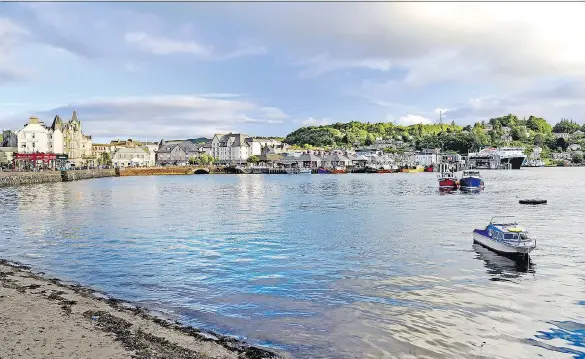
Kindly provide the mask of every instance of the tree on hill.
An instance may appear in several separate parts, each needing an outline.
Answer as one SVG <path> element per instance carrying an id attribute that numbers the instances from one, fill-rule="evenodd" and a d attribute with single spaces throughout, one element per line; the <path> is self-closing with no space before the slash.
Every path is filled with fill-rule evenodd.
<path id="1" fill-rule="evenodd" d="M 580 130 L 581 126 L 572 120 L 562 118 L 561 121 L 556 124 L 553 128 L 553 132 L 558 133 L 573 133 L 577 131 L 578 130 Z"/>
<path id="2" fill-rule="evenodd" d="M 511 132 L 510 134 L 513 140 L 516 141 L 526 141 L 527 137 L 526 132 L 524 127 L 518 126 L 514 126 L 511 128 Z"/>
<path id="3" fill-rule="evenodd" d="M 537 133 L 550 133 L 552 132 L 552 128 L 550 124 L 544 119 L 542 118 L 538 118 L 534 116 L 530 116 L 527 121 L 526 123 L 526 127 L 531 130 Z"/>
<path id="4" fill-rule="evenodd" d="M 572 155 L 572 162 L 575 163 L 579 164 L 583 163 L 584 158 L 582 153 L 576 153 Z"/>
<path id="5" fill-rule="evenodd" d="M 371 133 L 368 133 L 364 142 L 364 145 L 369 146 L 374 145 L 372 144 L 376 141 Z"/>
<path id="6" fill-rule="evenodd" d="M 446 151 L 451 151 L 462 153 L 480 148 L 487 145 L 496 146 L 503 145 L 504 127 L 509 127 L 513 140 L 524 147 L 537 144 L 550 149 L 557 149 L 556 139 L 551 135 L 552 127 L 542 118 L 536 116 L 520 119 L 515 115 L 509 114 L 505 116 L 490 119 L 489 123 L 494 127 L 486 135 L 485 130 L 486 121 L 478 122 L 471 126 L 459 127 L 453 121 L 449 124 L 417 124 L 408 126 L 396 125 L 387 122 L 375 123 L 354 121 L 347 123 L 337 123 L 329 125 L 301 127 L 287 135 L 284 141 L 292 146 L 302 147 L 306 145 L 315 147 L 328 148 L 352 146 L 356 144 L 369 146 L 377 138 L 388 140 L 404 141 L 408 147 L 410 145 L 418 148 L 441 147 Z"/>
<path id="7" fill-rule="evenodd" d="M 508 114 L 508 115 L 496 118 L 493 118 L 489 120 L 490 124 L 495 127 L 497 123 L 501 126 L 506 127 L 510 127 L 517 124 L 518 120 L 517 116 L 516 116 L 512 114 Z"/>

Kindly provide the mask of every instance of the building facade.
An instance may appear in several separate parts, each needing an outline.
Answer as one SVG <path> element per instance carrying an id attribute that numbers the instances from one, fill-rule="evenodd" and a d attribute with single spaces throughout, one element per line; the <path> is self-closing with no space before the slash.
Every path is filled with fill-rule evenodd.
<path id="1" fill-rule="evenodd" d="M 166 142 L 161 140 L 158 147 L 155 158 L 156 164 L 161 166 L 170 165 L 187 165 L 190 157 L 198 157 L 200 153 L 196 145 L 189 141 L 180 141 Z"/>
<path id="2" fill-rule="evenodd" d="M 73 111 L 71 120 L 64 125 L 61 120 L 61 125 L 63 128 L 64 150 L 65 154 L 67 154 L 70 162 L 74 162 L 76 165 L 87 164 L 94 164 L 96 159 L 93 153 L 91 136 L 83 134 L 81 127 L 81 122 L 78 118 L 76 111 Z"/>
<path id="3" fill-rule="evenodd" d="M 57 116 L 51 127 L 48 127 L 35 116 L 31 116 L 28 123 L 24 127 L 24 128 L 16 133 L 17 141 L 18 153 L 24 154 L 41 153 L 62 154 L 64 153 L 63 142 L 63 133 L 60 125 L 57 120 L 61 121 Z"/>
<path id="4" fill-rule="evenodd" d="M 144 148 L 140 147 L 126 147 L 122 148 L 118 148 L 111 156 L 112 165 L 116 167 L 134 167 L 151 166 L 150 155 L 146 152 Z"/>

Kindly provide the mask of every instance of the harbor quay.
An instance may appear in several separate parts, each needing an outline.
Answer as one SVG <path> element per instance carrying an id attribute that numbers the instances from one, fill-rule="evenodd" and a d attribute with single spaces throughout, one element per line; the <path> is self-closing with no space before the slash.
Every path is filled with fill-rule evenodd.
<path id="1" fill-rule="evenodd" d="M 51 171 L 41 171 L 37 172 L 29 171 L 20 171 L 0 172 L 0 187 L 19 185 L 43 183 L 62 182 L 66 182 L 85 179 L 108 177 L 113 177 L 117 174 L 115 169 L 89 169 L 87 170 Z"/>

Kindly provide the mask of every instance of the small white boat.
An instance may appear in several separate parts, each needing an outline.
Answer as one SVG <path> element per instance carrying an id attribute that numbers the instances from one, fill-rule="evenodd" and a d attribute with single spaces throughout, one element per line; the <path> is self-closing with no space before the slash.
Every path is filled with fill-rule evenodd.
<path id="1" fill-rule="evenodd" d="M 473 241 L 499 254 L 510 256 L 519 256 L 523 257 L 528 255 L 536 246 L 536 241 L 530 238 L 528 232 L 523 228 L 519 226 L 515 217 L 511 216 L 497 216 L 492 218 L 486 229 L 475 229 L 473 232 Z"/>
<path id="2" fill-rule="evenodd" d="M 299 169 L 299 174 L 312 174 L 312 170 L 309 168 L 303 168 Z"/>

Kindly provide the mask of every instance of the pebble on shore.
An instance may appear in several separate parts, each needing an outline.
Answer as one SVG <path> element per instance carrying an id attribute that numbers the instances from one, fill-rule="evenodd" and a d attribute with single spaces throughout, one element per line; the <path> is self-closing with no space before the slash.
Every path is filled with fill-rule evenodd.
<path id="1" fill-rule="evenodd" d="M 33 359 L 70 358 L 106 358 L 113 359 L 132 358 L 167 359 L 206 358 L 239 359 L 282 358 L 282 355 L 223 336 L 206 334 L 195 329 L 152 316 L 142 309 L 127 305 L 121 301 L 97 295 L 95 291 L 82 286 L 66 284 L 54 279 L 49 279 L 34 273 L 27 267 L 0 260 L 0 344 L 0 358 L 29 358 Z"/>

